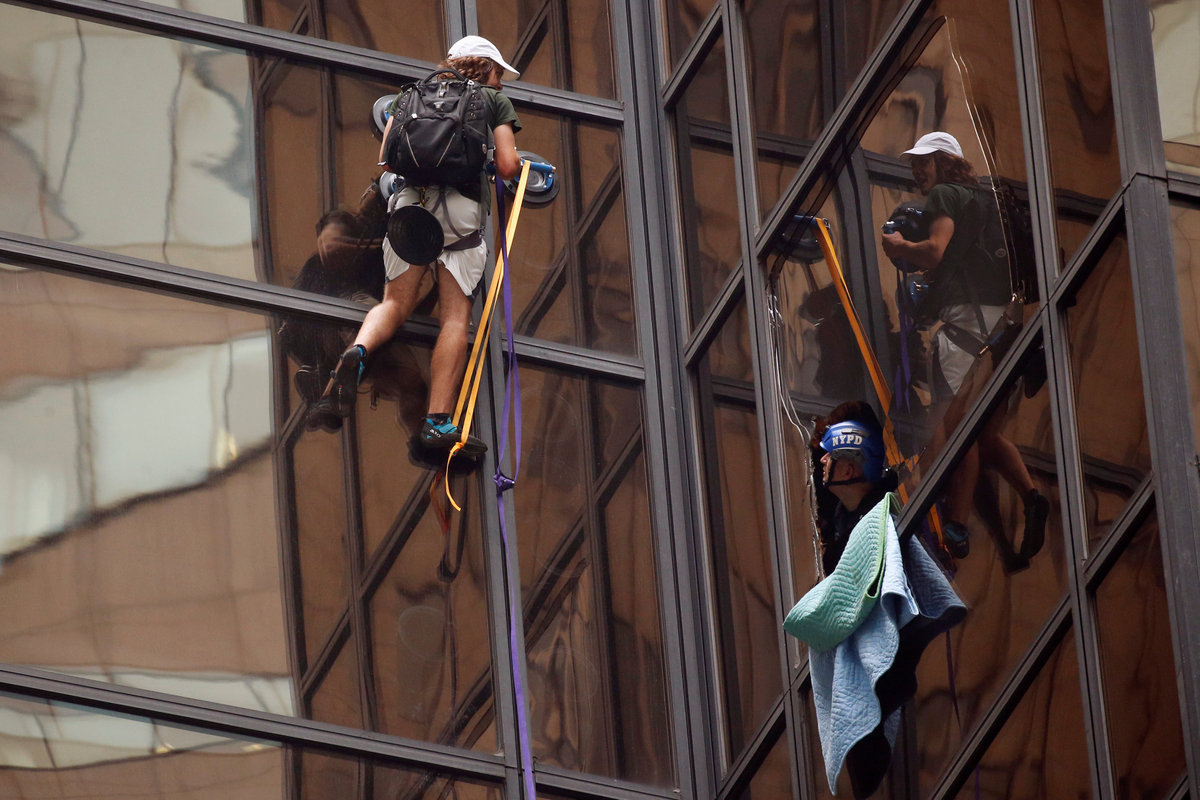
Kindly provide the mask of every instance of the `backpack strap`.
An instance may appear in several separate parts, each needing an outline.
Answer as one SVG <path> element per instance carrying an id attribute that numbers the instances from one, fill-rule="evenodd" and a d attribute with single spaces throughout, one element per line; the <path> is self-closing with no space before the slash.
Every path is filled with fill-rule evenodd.
<path id="1" fill-rule="evenodd" d="M 961 349 L 977 358 L 982 356 L 986 348 L 985 342 L 980 338 L 952 323 L 944 322 L 942 328 L 952 343 Z M 980 308 L 976 304 L 976 309 Z M 980 319 L 982 315 L 980 311 Z"/>
<path id="2" fill-rule="evenodd" d="M 471 82 L 471 79 L 468 78 L 455 68 L 448 66 L 439 68 L 428 74 L 422 82 L 431 82 L 438 78 L 438 76 L 448 73 L 455 75 L 460 81 L 467 82 Z"/>

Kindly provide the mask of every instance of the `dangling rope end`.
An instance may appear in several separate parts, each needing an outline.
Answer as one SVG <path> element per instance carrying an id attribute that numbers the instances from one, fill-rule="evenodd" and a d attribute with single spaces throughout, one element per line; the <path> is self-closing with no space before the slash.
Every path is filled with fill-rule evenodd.
<path id="1" fill-rule="evenodd" d="M 455 443 L 448 453 L 445 472 L 445 479 L 446 495 L 455 510 L 461 512 L 462 508 L 457 503 L 451 494 L 449 481 L 450 477 L 450 462 L 458 451 L 464 447 L 461 441 Z"/>

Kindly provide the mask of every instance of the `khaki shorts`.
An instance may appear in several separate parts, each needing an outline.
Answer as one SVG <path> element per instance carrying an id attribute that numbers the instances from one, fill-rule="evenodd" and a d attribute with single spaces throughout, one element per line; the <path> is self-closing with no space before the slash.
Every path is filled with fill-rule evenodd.
<path id="1" fill-rule="evenodd" d="M 420 205 L 432 211 L 441 224 L 446 242 L 452 243 L 462 237 L 482 228 L 484 222 L 481 204 L 464 196 L 452 187 L 430 187 L 424 190 L 424 201 Z M 486 266 L 488 249 L 485 241 L 475 247 L 463 250 L 442 250 L 435 263 L 443 265 L 454 278 L 465 295 L 470 296 L 480 281 Z M 409 269 L 410 265 L 397 255 L 385 236 L 382 247 L 387 281 L 394 280 Z M 421 200 L 421 188 L 407 187 L 389 198 L 388 213 L 401 206 L 415 204 Z M 438 205 L 439 193 L 445 191 L 445 205 Z"/>
<path id="2" fill-rule="evenodd" d="M 986 340 L 991 329 L 998 321 L 1005 309 L 1004 305 L 995 306 L 987 305 L 979 306 L 977 313 L 976 306 L 969 304 L 944 306 L 939 313 L 939 319 L 943 322 L 951 323 L 960 329 L 978 337 L 982 342 Z M 977 354 L 964 350 L 956 345 L 941 326 L 934 334 L 936 352 L 941 373 L 953 394 L 957 394 L 968 372 L 977 359 Z M 985 330 L 979 331 L 979 318 L 982 314 Z"/>

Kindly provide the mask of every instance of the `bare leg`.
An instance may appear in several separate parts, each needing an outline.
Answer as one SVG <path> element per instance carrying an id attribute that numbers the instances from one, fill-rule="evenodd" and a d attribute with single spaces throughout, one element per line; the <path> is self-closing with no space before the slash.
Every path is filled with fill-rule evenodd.
<path id="1" fill-rule="evenodd" d="M 472 303 L 470 298 L 462 292 L 456 280 L 442 265 L 437 266 L 438 291 L 441 326 L 431 359 L 431 383 L 429 403 L 429 413 L 453 413 L 467 358 L 468 327 Z"/>
<path id="2" fill-rule="evenodd" d="M 944 509 L 946 520 L 965 524 L 970 514 L 979 473 L 979 445 L 971 446 L 963 456 L 950 481 L 946 492 Z"/>
<path id="3" fill-rule="evenodd" d="M 418 301 L 420 282 L 426 268 L 413 266 L 394 279 L 386 283 L 382 302 L 371 308 L 352 344 L 362 345 L 369 354 L 391 338 L 410 316 Z"/>
<path id="4" fill-rule="evenodd" d="M 1023 499 L 1036 487 L 1015 445 L 997 431 L 991 430 L 984 433 L 979 443 L 984 452 L 984 462 L 995 467 L 1007 483 L 1015 489 Z"/>
<path id="5" fill-rule="evenodd" d="M 414 266 L 386 284 L 383 301 L 369 311 L 353 343 L 361 346 L 368 353 L 385 344 L 410 315 L 417 302 L 417 293 L 424 268 Z M 357 390 L 364 363 L 357 350 L 352 346 L 340 357 L 318 402 L 316 411 L 320 416 L 332 414 L 343 418 L 348 417 L 355 407 Z"/>

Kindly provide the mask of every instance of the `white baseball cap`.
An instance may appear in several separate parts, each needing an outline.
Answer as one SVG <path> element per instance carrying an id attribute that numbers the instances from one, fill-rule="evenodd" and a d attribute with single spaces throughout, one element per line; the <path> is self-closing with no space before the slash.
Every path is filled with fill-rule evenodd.
<path id="1" fill-rule="evenodd" d="M 449 49 L 448 58 L 475 57 L 486 57 L 497 63 L 515 78 L 521 74 L 504 60 L 498 48 L 491 42 L 485 38 L 477 35 L 468 35 L 455 42 Z"/>
<path id="2" fill-rule="evenodd" d="M 922 136 L 918 139 L 912 148 L 901 154 L 902 156 L 909 156 L 928 155 L 940 151 L 963 159 L 963 152 L 956 138 L 948 133 L 936 131 Z"/>

